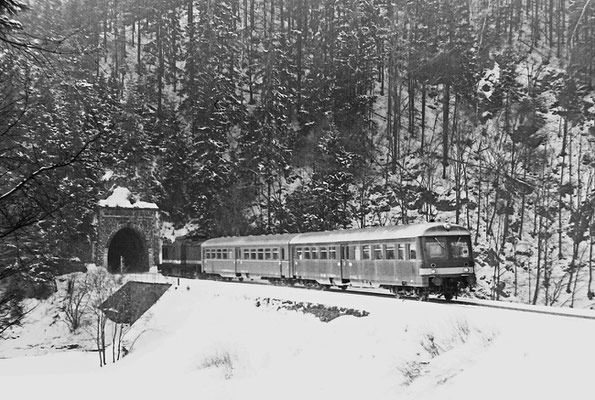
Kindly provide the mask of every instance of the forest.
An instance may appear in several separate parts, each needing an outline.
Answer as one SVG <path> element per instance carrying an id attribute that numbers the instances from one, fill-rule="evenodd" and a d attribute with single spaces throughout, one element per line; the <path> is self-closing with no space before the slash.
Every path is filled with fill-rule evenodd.
<path id="1" fill-rule="evenodd" d="M 175 228 L 191 227 L 190 235 L 210 236 L 316 231 L 435 220 L 460 224 L 472 230 L 480 281 L 475 296 L 571 307 L 592 300 L 595 233 L 595 71 L 595 2 L 583 0 L 0 0 L 0 287 L 36 286 L 73 260 L 88 261 L 94 239 L 96 204 L 118 186 L 127 186 L 140 200 L 158 203 L 163 220 Z M 16 295 L 0 299 L 0 318 L 7 316 L 22 292 L 5 290 Z"/>

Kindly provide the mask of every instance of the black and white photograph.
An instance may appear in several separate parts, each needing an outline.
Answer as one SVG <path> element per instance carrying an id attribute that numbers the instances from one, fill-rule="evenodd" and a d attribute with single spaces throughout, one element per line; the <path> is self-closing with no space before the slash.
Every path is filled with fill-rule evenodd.
<path id="1" fill-rule="evenodd" d="M 595 253 L 595 0 L 0 0 L 0 397 L 22 400 L 143 399 L 272 400 L 418 400 L 587 399 L 595 396 Z"/>

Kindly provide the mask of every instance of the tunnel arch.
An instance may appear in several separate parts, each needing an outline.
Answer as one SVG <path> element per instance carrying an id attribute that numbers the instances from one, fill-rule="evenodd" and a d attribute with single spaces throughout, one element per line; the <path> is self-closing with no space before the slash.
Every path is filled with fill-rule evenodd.
<path id="1" fill-rule="evenodd" d="M 147 242 L 143 234 L 139 231 L 131 227 L 124 227 L 113 234 L 112 238 L 109 240 L 107 248 L 107 267 L 109 272 L 116 273 L 131 273 L 146 272 L 150 269 L 147 247 Z"/>

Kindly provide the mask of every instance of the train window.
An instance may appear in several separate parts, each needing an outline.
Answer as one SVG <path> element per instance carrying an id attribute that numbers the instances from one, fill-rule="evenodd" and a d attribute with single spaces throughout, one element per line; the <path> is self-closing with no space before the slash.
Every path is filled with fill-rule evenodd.
<path id="1" fill-rule="evenodd" d="M 286 259 L 285 254 L 285 248 L 281 248 L 281 259 L 284 260 Z"/>
<path id="2" fill-rule="evenodd" d="M 394 260 L 395 258 L 395 245 L 393 244 L 387 244 L 385 247 L 385 256 L 387 260 Z"/>
<path id="3" fill-rule="evenodd" d="M 406 244 L 406 254 L 408 255 L 408 259 L 416 259 L 416 253 L 415 244 L 413 243 L 408 243 L 410 244 Z"/>
<path id="4" fill-rule="evenodd" d="M 258 249 L 258 260 L 263 260 L 264 258 L 264 249 L 260 248 L 262 249 Z"/>
<path id="5" fill-rule="evenodd" d="M 165 247 L 163 247 L 162 250 L 162 259 L 169 259 L 169 248 Z"/>
<path id="6" fill-rule="evenodd" d="M 398 260 L 402 260 L 405 259 L 405 245 L 401 243 L 397 244 L 397 258 Z"/>
<path id="7" fill-rule="evenodd" d="M 256 249 L 250 249 L 250 259 L 252 260 L 256 260 L 257 258 Z"/>
<path id="8" fill-rule="evenodd" d="M 373 245 L 372 250 L 373 259 L 375 260 L 379 260 L 383 259 L 383 256 L 382 245 Z"/>
<path id="9" fill-rule="evenodd" d="M 328 260 L 328 251 L 326 247 L 321 247 L 320 250 L 320 259 L 326 260 L 327 258 Z"/>
<path id="10" fill-rule="evenodd" d="M 470 253 L 469 245 L 467 240 L 463 237 L 460 236 L 456 238 L 450 238 L 449 240 L 450 246 L 450 250 L 453 258 L 468 258 Z"/>
<path id="11" fill-rule="evenodd" d="M 244 249 L 243 252 L 243 259 L 249 259 L 250 257 L 250 253 L 249 249 Z"/>
<path id="12" fill-rule="evenodd" d="M 228 250 L 226 249 L 222 249 L 222 259 L 227 259 L 228 257 Z"/>
<path id="13" fill-rule="evenodd" d="M 318 259 L 319 257 L 318 252 L 318 248 L 314 247 L 312 248 L 311 249 L 311 259 Z"/>
<path id="14" fill-rule="evenodd" d="M 272 256 L 271 251 L 271 249 L 270 248 L 266 248 L 264 251 L 264 259 L 266 260 L 270 260 Z"/>
<path id="15" fill-rule="evenodd" d="M 371 257 L 371 249 L 370 245 L 363 245 L 362 248 L 362 260 L 369 260 Z"/>
<path id="16" fill-rule="evenodd" d="M 222 258 L 221 249 L 217 249 L 216 252 L 216 259 L 220 259 Z"/>
<path id="17" fill-rule="evenodd" d="M 428 238 L 425 244 L 425 250 L 428 258 L 447 258 L 446 245 L 446 240 L 443 238 Z"/>
<path id="18" fill-rule="evenodd" d="M 361 252 L 359 247 L 357 246 L 350 246 L 349 250 L 350 254 L 350 259 L 356 260 L 360 260 L 361 258 Z"/>
<path id="19" fill-rule="evenodd" d="M 299 248 L 296 248 L 296 258 L 299 260 L 303 259 L 303 249 L 301 247 L 297 247 Z"/>
<path id="20" fill-rule="evenodd" d="M 279 249 L 277 248 L 273 248 L 272 251 L 272 259 L 274 260 L 278 260 L 279 258 Z"/>
<path id="21" fill-rule="evenodd" d="M 305 247 L 304 250 L 304 259 L 310 259 L 310 249 L 307 247 Z"/>
<path id="22" fill-rule="evenodd" d="M 332 246 L 333 247 L 329 247 L 328 252 L 328 259 L 337 259 L 337 254 L 336 247 Z"/>

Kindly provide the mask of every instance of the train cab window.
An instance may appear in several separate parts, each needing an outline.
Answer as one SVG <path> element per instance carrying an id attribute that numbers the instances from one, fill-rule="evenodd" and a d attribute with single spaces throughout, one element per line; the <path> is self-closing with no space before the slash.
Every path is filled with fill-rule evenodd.
<path id="1" fill-rule="evenodd" d="M 297 248 L 296 249 L 296 259 L 301 260 L 304 258 L 303 249 L 304 248 L 299 247 Z"/>
<path id="2" fill-rule="evenodd" d="M 370 245 L 363 245 L 361 249 L 361 255 L 362 255 L 361 259 L 364 260 L 369 260 L 371 257 L 371 249 Z"/>
<path id="3" fill-rule="evenodd" d="M 425 250 L 428 258 L 447 258 L 446 244 L 446 240 L 443 238 L 427 238 L 425 245 Z"/>
<path id="4" fill-rule="evenodd" d="M 451 253 L 453 258 L 469 258 L 470 252 L 468 241 L 463 237 L 460 236 L 456 238 L 449 238 L 450 248 Z"/>
<path id="5" fill-rule="evenodd" d="M 262 249 L 258 249 L 258 260 L 263 260 L 264 258 L 264 249 L 260 248 Z"/>
<path id="6" fill-rule="evenodd" d="M 272 259 L 274 260 L 278 260 L 279 258 L 279 249 L 277 248 L 273 248 L 272 251 Z"/>
<path id="7" fill-rule="evenodd" d="M 387 244 L 385 247 L 385 256 L 387 260 L 394 260 L 395 258 L 395 245 L 393 244 Z"/>
<path id="8" fill-rule="evenodd" d="M 372 255 L 374 260 L 379 260 L 383 259 L 383 252 L 382 245 L 373 245 L 372 248 Z"/>
<path id="9" fill-rule="evenodd" d="M 332 246 L 333 247 L 329 247 L 328 252 L 328 259 L 337 259 L 337 252 L 336 247 Z"/>
<path id="10" fill-rule="evenodd" d="M 326 247 L 322 247 L 321 246 L 319 256 L 320 254 L 320 259 L 324 260 L 328 259 L 328 251 Z"/>

